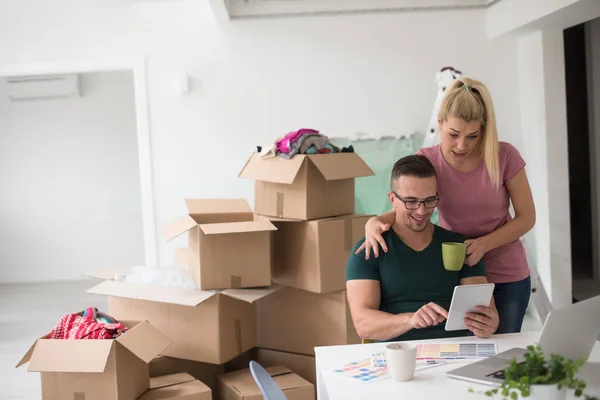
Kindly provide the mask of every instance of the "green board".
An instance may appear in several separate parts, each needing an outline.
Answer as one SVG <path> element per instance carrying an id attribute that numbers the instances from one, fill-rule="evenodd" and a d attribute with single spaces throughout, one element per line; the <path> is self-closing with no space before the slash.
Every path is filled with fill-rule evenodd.
<path id="1" fill-rule="evenodd" d="M 355 199 L 355 212 L 361 214 L 381 214 L 390 210 L 390 204 L 387 195 L 390 189 L 390 176 L 393 165 L 398 159 L 416 152 L 422 145 L 422 139 L 402 137 L 404 138 L 383 138 L 379 140 L 367 140 L 353 141 L 349 140 L 344 143 L 336 141 L 336 146 L 345 146 L 352 145 L 355 152 L 374 170 L 375 176 L 356 178 Z M 437 224 L 437 209 L 432 216 L 431 221 Z"/>

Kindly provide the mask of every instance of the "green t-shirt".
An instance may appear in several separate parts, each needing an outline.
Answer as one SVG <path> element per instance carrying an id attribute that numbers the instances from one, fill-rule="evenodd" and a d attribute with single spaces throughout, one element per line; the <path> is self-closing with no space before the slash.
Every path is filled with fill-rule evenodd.
<path id="1" fill-rule="evenodd" d="M 486 275 L 483 260 L 473 267 L 465 266 L 459 271 L 448 271 L 443 267 L 442 242 L 464 242 L 465 237 L 435 225 L 431 243 L 423 251 L 416 251 L 404 244 L 395 232 L 391 229 L 382 235 L 388 247 L 387 253 L 380 250 L 378 258 L 371 256 L 369 260 L 365 260 L 365 253 L 354 254 L 366 239 L 359 240 L 352 252 L 346 265 L 346 280 L 366 279 L 380 281 L 381 297 L 379 310 L 393 314 L 415 312 L 428 302 L 434 302 L 448 311 L 455 286 L 459 285 L 462 278 Z M 428 339 L 448 337 L 466 336 L 469 331 L 445 331 L 445 322 L 436 326 L 420 329 L 413 329 L 398 337 L 390 340 L 396 341 Z"/>

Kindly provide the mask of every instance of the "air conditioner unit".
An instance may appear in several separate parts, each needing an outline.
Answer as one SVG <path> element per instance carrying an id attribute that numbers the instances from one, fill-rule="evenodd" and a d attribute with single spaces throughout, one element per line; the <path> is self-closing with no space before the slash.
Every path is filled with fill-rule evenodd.
<path id="1" fill-rule="evenodd" d="M 13 76 L 6 78 L 8 96 L 10 100 L 15 101 L 24 100 L 47 99 L 81 97 L 80 82 L 80 78 L 79 74 L 58 74 L 56 75 Z"/>

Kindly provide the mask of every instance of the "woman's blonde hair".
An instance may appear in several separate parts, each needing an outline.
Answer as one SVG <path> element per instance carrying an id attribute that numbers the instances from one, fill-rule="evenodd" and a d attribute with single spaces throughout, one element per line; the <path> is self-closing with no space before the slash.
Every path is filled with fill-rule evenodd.
<path id="1" fill-rule="evenodd" d="M 489 91 L 483 83 L 477 80 L 462 77 L 455 80 L 447 89 L 440 107 L 439 116 L 442 121 L 447 121 L 448 116 L 453 116 L 461 119 L 467 122 L 480 121 L 482 125 L 482 131 L 483 137 L 480 143 L 480 149 L 482 149 L 483 157 L 489 175 L 496 189 L 500 187 L 499 166 L 499 145 L 494 108 Z"/>

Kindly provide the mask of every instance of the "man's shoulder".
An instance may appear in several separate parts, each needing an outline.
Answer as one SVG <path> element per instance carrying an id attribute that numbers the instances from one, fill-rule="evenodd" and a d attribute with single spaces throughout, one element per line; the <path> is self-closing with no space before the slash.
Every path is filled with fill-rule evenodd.
<path id="1" fill-rule="evenodd" d="M 448 242 L 464 242 L 466 239 L 466 237 L 456 232 L 450 231 L 438 225 L 433 224 L 436 230 L 436 237 L 438 237 L 441 241 Z"/>
<path id="2" fill-rule="evenodd" d="M 383 238 L 388 245 L 389 248 L 391 240 L 391 235 L 395 233 L 393 231 L 391 228 L 390 230 L 383 232 L 382 235 Z M 356 243 L 353 250 L 354 252 L 365 242 L 366 238 L 366 237 L 362 236 Z"/>

